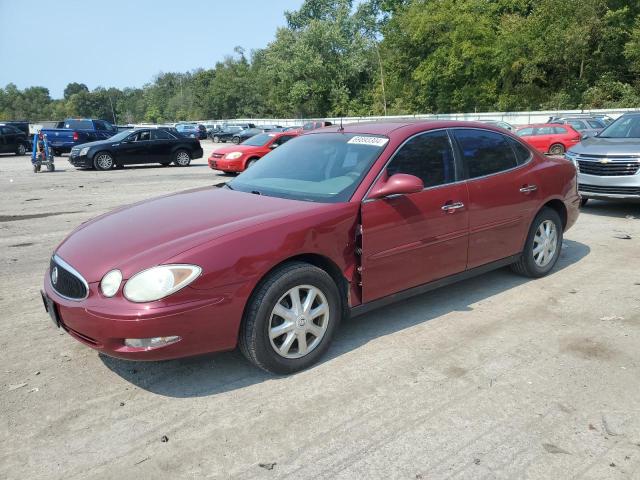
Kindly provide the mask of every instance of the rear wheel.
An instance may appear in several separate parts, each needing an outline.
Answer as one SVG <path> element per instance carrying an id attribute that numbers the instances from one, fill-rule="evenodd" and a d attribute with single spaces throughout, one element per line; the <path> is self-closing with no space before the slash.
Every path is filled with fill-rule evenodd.
<path id="1" fill-rule="evenodd" d="M 53 163 L 49 163 L 47 166 L 47 170 L 51 172 L 55 171 L 55 165 Z"/>
<path id="2" fill-rule="evenodd" d="M 235 135 L 232 139 L 232 143 L 237 145 L 238 144 L 240 143 L 240 138 L 236 136 Z"/>
<path id="3" fill-rule="evenodd" d="M 561 144 L 553 144 L 549 149 L 549 154 L 554 155 L 563 155 L 565 152 L 565 147 Z"/>
<path id="4" fill-rule="evenodd" d="M 341 318 L 342 308 L 338 289 L 332 278 L 324 271 L 310 264 L 299 262 L 291 262 L 277 268 L 262 281 L 251 296 L 242 323 L 239 341 L 241 351 L 253 364 L 267 371 L 278 374 L 287 374 L 307 368 L 316 362 L 326 352 Z"/>
<path id="5" fill-rule="evenodd" d="M 563 236 L 562 223 L 560 217 L 556 211 L 550 208 L 545 207 L 538 214 L 532 223 L 520 260 L 512 265 L 512 269 L 517 273 L 526 276 L 536 278 L 544 276 L 549 273 L 556 263 L 559 257 L 562 244 Z"/>
<path id="6" fill-rule="evenodd" d="M 216 143 L 220 143 L 220 139 L 218 135 L 214 135 L 213 138 L 213 142 Z"/>
<path id="7" fill-rule="evenodd" d="M 191 161 L 191 157 L 188 151 L 184 150 L 178 150 L 174 155 L 174 162 L 177 166 L 184 167 L 189 166 L 189 165 Z"/>
<path id="8" fill-rule="evenodd" d="M 94 162 L 93 162 L 95 170 L 102 170 L 100 171 L 109 170 L 114 167 L 114 160 L 112 156 L 107 152 L 98 152 L 94 157 Z"/>
<path id="9" fill-rule="evenodd" d="M 26 146 L 22 143 L 18 144 L 16 154 L 16 155 L 20 156 L 25 155 L 26 151 Z"/>

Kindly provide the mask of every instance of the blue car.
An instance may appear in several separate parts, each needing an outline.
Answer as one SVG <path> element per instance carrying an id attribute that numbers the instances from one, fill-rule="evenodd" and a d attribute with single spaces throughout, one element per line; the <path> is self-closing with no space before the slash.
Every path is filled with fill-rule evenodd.
<path id="1" fill-rule="evenodd" d="M 201 140 L 207 138 L 207 134 L 206 127 L 200 124 L 194 124 L 185 123 L 181 124 L 177 124 L 175 127 L 178 132 L 183 136 L 195 138 Z"/>

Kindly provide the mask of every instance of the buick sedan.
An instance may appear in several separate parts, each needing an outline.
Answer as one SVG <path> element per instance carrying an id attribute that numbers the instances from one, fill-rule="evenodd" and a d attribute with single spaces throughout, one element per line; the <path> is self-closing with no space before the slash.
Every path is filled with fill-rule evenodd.
<path id="1" fill-rule="evenodd" d="M 81 225 L 55 249 L 44 279 L 43 302 L 54 324 L 85 345 L 112 356 L 135 360 L 160 360 L 239 348 L 250 361 L 269 372 L 285 374 L 309 367 L 323 356 L 343 319 L 508 264 L 516 273 L 538 278 L 551 272 L 560 255 L 563 233 L 575 223 L 579 210 L 575 165 L 563 158 L 547 158 L 508 132 L 481 123 L 442 121 L 438 122 L 397 122 L 334 126 L 308 133 L 284 144 L 222 188 L 210 187 L 177 193 L 122 208 Z"/>

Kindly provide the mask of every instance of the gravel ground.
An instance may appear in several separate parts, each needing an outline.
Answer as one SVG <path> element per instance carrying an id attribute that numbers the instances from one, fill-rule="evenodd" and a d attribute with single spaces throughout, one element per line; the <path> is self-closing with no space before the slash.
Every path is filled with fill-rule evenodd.
<path id="1" fill-rule="evenodd" d="M 0 328 L 0 479 L 154 478 L 429 479 L 451 478 L 640 479 L 640 205 L 589 202 L 575 227 L 567 233 L 559 264 L 551 276 L 531 282 L 504 269 L 373 312 L 342 325 L 324 362 L 307 371 L 287 377 L 274 377 L 251 367 L 237 351 L 169 362 L 135 363 L 106 358 L 54 328 L 40 303 L 39 290 L 52 249 L 76 224 L 121 205 L 173 191 L 215 184 L 227 178 L 209 170 L 203 158 L 188 168 L 129 168 L 107 172 L 76 171 L 62 158 L 55 173 L 32 174 L 28 157 L 1 156 L 0 161 Z M 214 145 L 205 140 L 206 156 Z"/>

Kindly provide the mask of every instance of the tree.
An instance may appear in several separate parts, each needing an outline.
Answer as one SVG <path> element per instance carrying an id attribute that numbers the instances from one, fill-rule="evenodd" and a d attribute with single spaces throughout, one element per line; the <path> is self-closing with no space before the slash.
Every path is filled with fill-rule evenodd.
<path id="1" fill-rule="evenodd" d="M 83 83 L 79 83 L 73 82 L 68 84 L 64 91 L 64 100 L 68 100 L 72 95 L 83 92 L 89 92 L 88 87 Z"/>

